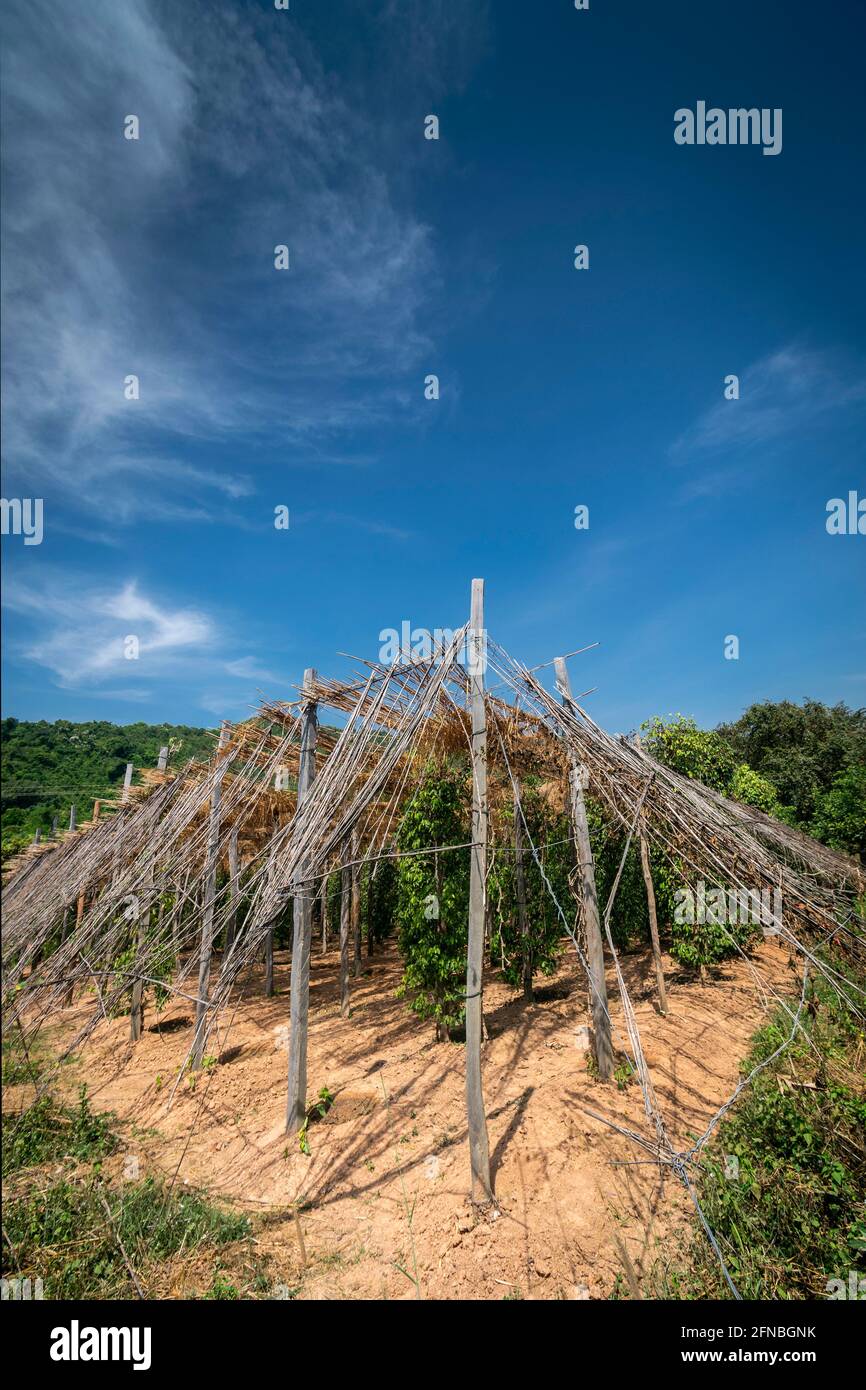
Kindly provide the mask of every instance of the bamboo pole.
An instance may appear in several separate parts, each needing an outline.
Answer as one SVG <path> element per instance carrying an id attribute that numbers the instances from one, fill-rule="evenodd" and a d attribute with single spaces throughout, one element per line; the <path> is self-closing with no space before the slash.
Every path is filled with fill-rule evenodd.
<path id="1" fill-rule="evenodd" d="M 466 1091 L 471 1173 L 472 1198 L 491 1200 L 493 1196 L 490 1173 L 488 1132 L 484 1107 L 481 1066 L 482 1010 L 482 989 L 488 824 L 486 713 L 484 695 L 484 580 L 472 579 L 470 629 L 468 634 L 471 717 L 471 744 L 473 775 L 472 830 L 466 988 Z"/>
<path id="2" fill-rule="evenodd" d="M 651 940 L 660 1012 L 667 1015 L 668 1007 L 659 938 L 656 900 L 652 879 L 649 846 L 643 827 L 645 822 L 646 812 L 642 810 L 639 831 L 639 840 L 641 863 L 647 898 Z M 635 745 L 640 751 L 641 747 L 640 733 L 635 733 Z"/>
<path id="3" fill-rule="evenodd" d="M 349 962 L 349 943 L 351 916 L 351 896 L 352 874 L 350 865 L 351 853 L 350 842 L 344 843 L 344 857 L 348 854 L 348 859 L 343 863 L 341 871 L 340 918 L 340 967 L 339 974 L 340 996 L 340 1016 L 348 1019 L 350 1007 Z"/>
<path id="4" fill-rule="evenodd" d="M 240 894 L 240 883 L 238 845 L 239 826 L 236 822 L 230 834 L 228 849 L 229 881 L 231 912 L 226 924 L 225 951 L 229 951 L 234 943 Z"/>
<path id="5" fill-rule="evenodd" d="M 221 789 L 227 763 L 223 758 L 215 769 L 212 788 L 205 870 L 204 895 L 201 927 L 195 1034 L 190 1062 L 193 1069 L 202 1066 L 207 1017 L 207 1007 L 213 948 L 213 924 L 221 818 Z M 223 721 L 219 738 L 218 751 L 224 748 L 229 736 L 229 722 Z"/>
<path id="6" fill-rule="evenodd" d="M 532 979 L 533 975 L 529 917 L 527 909 L 524 860 L 522 809 L 518 788 L 514 795 L 514 840 L 515 862 L 515 882 L 522 953 L 522 981 L 524 998 L 530 1003 L 534 998 Z"/>
<path id="7" fill-rule="evenodd" d="M 307 880 L 314 867 L 310 864 L 302 865 L 294 889 L 293 917 L 294 923 L 290 996 L 290 1040 L 287 1096 L 286 1133 L 297 1132 L 303 1127 L 306 1113 L 307 1065 L 307 1046 L 313 885 Z M 297 808 L 302 806 L 316 775 L 317 704 L 308 697 L 303 705 L 297 797 Z M 304 689 L 309 692 L 315 684 L 316 674 L 312 667 L 304 672 Z"/>
<path id="8" fill-rule="evenodd" d="M 569 782 L 570 787 L 572 818 L 581 883 L 589 969 L 595 1057 L 600 1079 L 608 1082 L 613 1074 L 613 1052 L 604 967 L 604 956 L 594 868 L 584 797 L 585 771 L 572 755 Z M 556 681 L 564 704 L 571 707 L 573 700 L 565 658 L 555 658 Z"/>
<path id="9" fill-rule="evenodd" d="M 360 848 L 358 833 L 356 829 L 352 834 L 351 848 L 352 872 L 351 916 L 353 947 L 353 966 L 352 970 L 353 978 L 358 979 L 362 975 L 361 939 L 361 866 L 359 862 Z"/>

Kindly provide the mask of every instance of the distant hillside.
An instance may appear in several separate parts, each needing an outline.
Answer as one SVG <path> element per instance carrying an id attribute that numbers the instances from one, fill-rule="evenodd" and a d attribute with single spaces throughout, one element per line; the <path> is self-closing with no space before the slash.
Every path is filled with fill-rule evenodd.
<path id="1" fill-rule="evenodd" d="M 56 815 L 62 828 L 68 825 L 70 805 L 75 803 L 79 821 L 90 817 L 94 799 L 114 792 L 122 782 L 127 762 L 139 767 L 156 765 L 160 747 L 171 744 L 173 762 L 190 757 L 208 757 L 213 748 L 213 731 L 184 725 L 135 723 L 121 726 L 105 721 L 74 723 L 67 720 L 27 722 L 10 718 L 2 721 L 2 843 L 4 856 L 29 843 L 38 827 L 46 835 Z"/>

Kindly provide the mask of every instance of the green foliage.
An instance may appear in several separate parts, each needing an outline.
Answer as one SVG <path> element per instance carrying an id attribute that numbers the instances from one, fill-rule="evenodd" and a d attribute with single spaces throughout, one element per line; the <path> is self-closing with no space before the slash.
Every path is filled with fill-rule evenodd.
<path id="1" fill-rule="evenodd" d="M 698 780 L 708 787 L 724 794 L 729 794 L 737 765 L 737 761 L 729 744 L 718 732 L 701 730 L 693 719 L 680 714 L 668 722 L 656 716 L 642 725 L 646 750 L 658 761 L 687 777 Z"/>
<path id="2" fill-rule="evenodd" d="M 35 1084 L 38 1080 L 41 1066 L 43 1048 L 39 1037 L 32 1039 L 25 1048 L 20 1032 L 11 1031 L 2 1038 L 2 1084 L 5 1088 L 30 1081 Z"/>
<path id="3" fill-rule="evenodd" d="M 794 814 L 790 809 L 781 805 L 776 787 L 747 764 L 742 762 L 735 769 L 729 793 L 731 798 L 745 804 L 754 806 L 780 820 L 792 823 Z"/>
<path id="4" fill-rule="evenodd" d="M 214 738 L 208 730 L 189 726 L 134 724 L 122 726 L 103 721 L 75 723 L 65 720 L 27 722 L 9 718 L 0 725 L 4 771 L 2 798 L 3 855 L 14 853 L 31 841 L 37 827 L 47 836 L 55 814 L 61 830 L 67 828 L 70 804 L 76 804 L 79 822 L 90 817 L 93 799 L 114 793 L 122 782 L 127 761 L 140 766 L 156 766 L 160 746 L 171 745 L 182 758 L 211 756 Z"/>
<path id="5" fill-rule="evenodd" d="M 239 1300 L 241 1295 L 236 1285 L 230 1282 L 223 1273 L 217 1272 L 214 1276 L 209 1290 L 202 1296 L 204 1300 Z"/>
<path id="6" fill-rule="evenodd" d="M 72 1108 L 62 1105 L 49 1093 L 44 1094 L 17 1118 L 4 1125 L 5 1134 L 2 1155 L 2 1169 L 4 1177 L 18 1170 L 66 1158 L 89 1160 L 99 1159 L 117 1150 L 117 1140 L 110 1128 L 112 1115 L 92 1112 L 85 1085 L 79 1088 L 79 1106 Z"/>
<path id="7" fill-rule="evenodd" d="M 494 852 L 493 863 L 488 879 L 488 894 L 492 909 L 490 961 L 501 966 L 505 979 L 516 988 L 522 985 L 527 948 L 530 974 L 552 975 L 556 970 L 564 929 L 556 904 L 544 881 L 546 877 L 569 922 L 573 917 L 573 899 L 569 883 L 569 873 L 574 863 L 567 816 L 553 814 L 543 795 L 529 783 L 520 790 L 524 821 L 522 828 L 524 881 L 529 935 L 524 941 L 520 927 L 514 847 L 513 814 L 506 819 L 507 842 Z M 530 841 L 534 845 L 541 869 L 532 851 Z"/>
<path id="8" fill-rule="evenodd" d="M 807 828 L 816 813 L 821 795 L 829 791 L 838 775 L 847 767 L 866 766 L 866 709 L 852 710 L 842 703 L 830 707 L 814 700 L 805 700 L 801 706 L 788 701 L 755 703 L 734 723 L 719 726 L 717 732 L 730 747 L 738 762 L 745 761 L 776 787 L 782 803 L 792 807 L 797 825 Z"/>
<path id="9" fill-rule="evenodd" d="M 107 1188 L 95 1177 L 81 1185 L 64 1180 L 7 1201 L 4 1214 L 4 1275 L 30 1270 L 44 1278 L 47 1295 L 53 1299 L 116 1298 L 133 1297 L 135 1292 L 121 1249 L 121 1244 L 138 1273 L 183 1251 L 220 1246 L 248 1237 L 251 1229 L 247 1216 L 224 1211 L 197 1193 L 167 1186 L 150 1178 L 117 1191 Z"/>
<path id="10" fill-rule="evenodd" d="M 637 844 L 633 841 L 622 873 L 610 920 L 611 934 L 618 949 L 630 950 L 649 939 L 649 922 L 646 892 Z M 587 795 L 586 807 L 600 916 L 603 917 L 625 846 L 626 835 L 620 823 L 614 824 L 600 803 Z"/>
<path id="11" fill-rule="evenodd" d="M 702 922 L 693 898 L 694 910 L 691 921 L 675 907 L 671 922 L 671 954 L 682 964 L 692 968 L 714 965 L 737 954 L 739 949 L 744 949 L 760 936 L 761 927 L 750 922 L 727 921 L 727 912 L 720 913 L 717 919 L 711 904 L 707 904 Z"/>
<path id="12" fill-rule="evenodd" d="M 787 702 L 753 705 L 738 722 L 709 732 L 698 728 L 694 720 L 680 715 L 668 721 L 656 717 L 645 724 L 645 747 L 658 761 L 730 798 L 761 809 L 781 821 L 805 829 L 834 848 L 866 858 L 866 711 L 851 711 L 841 704 L 832 709 L 811 700 L 801 707 Z M 750 942 L 757 932 L 747 924 L 675 921 L 674 892 L 687 881 L 653 857 L 652 868 L 661 931 L 670 930 L 672 955 L 690 967 L 716 963 Z M 627 863 L 616 906 L 639 939 L 646 937 L 645 913 L 634 868 Z M 606 888 L 605 839 L 601 837 L 597 854 L 599 894 L 602 905 Z M 620 920 L 611 922 L 617 944 L 628 945 Z"/>
<path id="13" fill-rule="evenodd" d="M 418 854 L 398 860 L 398 942 L 405 964 L 400 994 L 410 997 L 412 1009 L 421 1017 L 435 1019 L 438 1032 L 459 1027 L 463 1021 L 469 893 L 470 857 L 467 849 L 431 854 Z M 422 850 L 467 843 L 471 836 L 466 785 L 455 776 L 426 771 L 405 814 L 398 839 L 400 850 Z"/>
<path id="14" fill-rule="evenodd" d="M 863 1033 L 857 1021 L 821 980 L 809 989 L 809 1011 L 801 1016 L 809 1037 L 802 1036 L 754 1078 L 722 1122 L 707 1151 L 699 1195 L 705 1215 L 740 1293 L 747 1299 L 811 1299 L 825 1297 L 828 1278 L 847 1278 L 848 1270 L 862 1265 L 863 1213 L 866 1200 L 866 1091 L 862 1070 Z M 697 1225 L 678 1269 L 667 1273 L 662 1296 L 681 1298 L 727 1298 L 731 1295 L 714 1253 Z M 751 1053 L 741 1067 L 745 1075 L 767 1059 L 790 1034 L 790 1017 L 780 1010 L 773 1022 L 755 1036 Z"/>
<path id="15" fill-rule="evenodd" d="M 393 860 L 381 859 L 362 877 L 361 920 L 366 926 L 368 936 L 372 935 L 374 945 L 382 944 L 393 931 L 397 911 L 398 877 L 396 864 Z"/>
<path id="16" fill-rule="evenodd" d="M 834 849 L 856 855 L 866 861 L 866 764 L 848 766 L 837 774 L 829 790 L 818 795 L 814 816 L 809 827 L 812 834 Z"/>
<path id="17" fill-rule="evenodd" d="M 304 1123 L 299 1132 L 299 1148 L 302 1153 L 309 1155 L 310 1151 L 308 1139 L 308 1129 L 310 1124 L 325 1117 L 333 1104 L 334 1096 L 326 1085 L 320 1088 L 318 1098 L 306 1112 Z"/>

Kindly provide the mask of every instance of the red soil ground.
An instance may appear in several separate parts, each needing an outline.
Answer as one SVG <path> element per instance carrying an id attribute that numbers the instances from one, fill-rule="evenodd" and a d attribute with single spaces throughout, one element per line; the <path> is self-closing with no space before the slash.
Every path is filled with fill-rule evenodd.
<path id="1" fill-rule="evenodd" d="M 309 1126 L 309 1157 L 284 1135 L 289 963 L 277 955 L 275 998 L 263 999 L 261 974 L 249 978 L 219 1041 L 219 1059 L 191 1087 L 185 1078 L 167 1103 L 191 1039 L 192 1007 L 175 1001 L 158 1019 L 151 1009 L 141 1043 L 130 1046 L 126 1017 L 102 1024 L 64 1074 L 66 1087 L 87 1081 L 95 1108 L 115 1111 L 127 1152 L 110 1161 L 119 1168 L 131 1153 L 142 1169 L 196 1185 L 270 1219 L 257 1234 L 258 1253 L 267 1259 L 271 1277 L 304 1298 L 416 1298 L 415 1270 L 423 1299 L 606 1298 L 631 1267 L 637 1280 L 666 1252 L 694 1209 L 673 1175 L 661 1176 L 642 1150 L 592 1114 L 650 1135 L 638 1086 L 602 1085 L 591 1077 L 579 1039 L 587 1018 L 587 990 L 572 952 L 530 1006 L 493 977 L 485 985 L 485 1015 L 490 1037 L 483 1047 L 483 1079 L 497 1207 L 483 1213 L 470 1206 L 462 1045 L 434 1042 L 432 1025 L 419 1021 L 395 995 L 401 972 L 392 946 L 368 962 L 353 989 L 351 1018 L 338 1016 L 336 953 L 314 955 L 311 972 L 309 1097 L 326 1085 L 336 1098 L 326 1118 Z M 651 961 L 644 952 L 624 958 L 623 968 L 636 1010 L 652 1081 L 672 1142 L 685 1148 L 734 1089 L 750 1037 L 766 1018 L 771 989 L 789 995 L 794 984 L 786 950 L 768 940 L 756 952 L 753 971 L 741 960 L 726 964 L 705 986 L 683 979 L 668 959 L 670 1015 L 662 1018 L 653 1006 Z M 57 1042 L 85 1020 L 80 1004 L 59 1016 L 52 1032 Z M 613 972 L 607 977 L 617 1046 L 625 1048 Z M 307 1264 L 304 1269 L 289 1204 L 300 1199 Z M 184 1296 L 181 1275 L 166 1295 Z"/>

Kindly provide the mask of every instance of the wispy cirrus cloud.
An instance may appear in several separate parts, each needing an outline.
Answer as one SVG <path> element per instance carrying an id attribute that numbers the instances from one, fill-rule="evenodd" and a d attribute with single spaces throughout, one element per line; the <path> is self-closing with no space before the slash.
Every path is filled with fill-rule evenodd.
<path id="1" fill-rule="evenodd" d="M 668 453 L 673 464 L 679 466 L 699 462 L 701 470 L 682 489 L 681 500 L 716 494 L 753 469 L 756 450 L 767 451 L 786 440 L 803 436 L 832 416 L 866 404 L 866 372 L 862 362 L 838 358 L 829 353 L 790 344 L 750 365 L 739 377 L 739 400 L 718 400 L 675 440 Z"/>
<path id="2" fill-rule="evenodd" d="M 170 687 L 210 713 L 230 718 L 251 711 L 263 690 L 272 694 L 291 686 L 291 680 L 249 649 L 257 640 L 247 624 L 243 637 L 230 616 L 213 614 L 201 606 L 150 592 L 134 579 L 111 586 L 87 576 L 64 574 L 46 568 L 31 582 L 12 577 L 3 589 L 7 639 L 11 652 L 25 669 L 29 664 L 49 673 L 56 687 L 92 698 L 139 703 L 162 697 Z"/>
<path id="3" fill-rule="evenodd" d="M 26 618 L 25 634 L 20 640 L 22 657 L 52 672 L 61 687 L 96 689 L 120 678 L 135 683 L 128 688 L 141 691 L 149 681 L 175 674 L 191 661 L 198 668 L 203 657 L 208 657 L 217 643 L 217 629 L 211 617 L 195 608 L 169 605 L 145 595 L 133 580 L 114 590 L 64 577 L 62 582 L 53 582 L 46 573 L 41 583 L 32 584 L 10 581 L 4 595 L 4 608 Z"/>
<path id="4" fill-rule="evenodd" d="M 113 506 L 121 525 L 147 512 L 183 522 L 222 519 L 213 497 L 241 500 L 255 486 L 249 461 L 238 471 L 190 462 L 189 447 L 228 447 L 240 434 L 248 454 L 278 446 L 285 461 L 346 456 L 342 443 L 362 426 L 403 417 L 412 408 L 405 379 L 431 356 L 424 311 L 439 279 L 431 230 L 403 205 L 378 155 L 375 134 L 359 85 L 336 86 L 297 24 L 285 24 L 272 12 L 222 3 L 92 0 L 61 25 L 52 0 L 9 0 L 5 16 L 7 196 L 4 304 L 8 339 L 6 448 L 9 471 L 81 508 Z M 411 67 L 432 58 L 444 70 L 443 36 L 455 33 L 453 22 L 435 28 L 422 5 L 411 3 L 401 21 L 416 38 L 398 61 Z M 292 270 L 274 270 L 274 246 L 289 245 Z M 130 373 L 140 378 L 140 400 L 126 400 L 122 384 Z M 122 138 L 127 114 L 140 117 L 140 140 Z"/>

